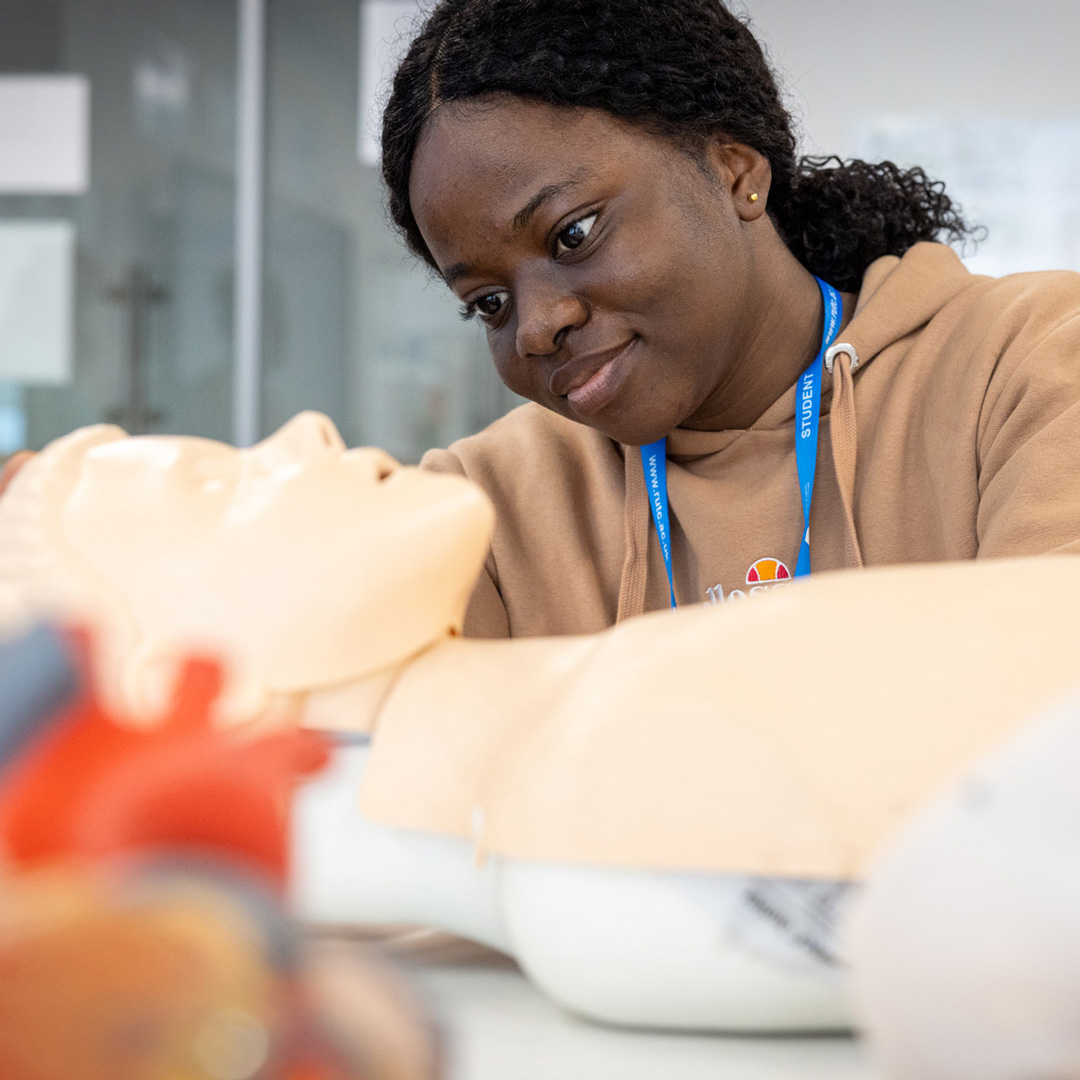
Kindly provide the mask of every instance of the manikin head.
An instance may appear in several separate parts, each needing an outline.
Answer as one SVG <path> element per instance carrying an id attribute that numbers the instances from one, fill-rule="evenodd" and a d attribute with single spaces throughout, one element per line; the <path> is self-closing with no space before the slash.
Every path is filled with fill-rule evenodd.
<path id="1" fill-rule="evenodd" d="M 271 697 L 333 687 L 392 666 L 461 627 L 464 609 L 490 539 L 494 512 L 481 492 L 465 480 L 404 468 L 377 449 L 347 450 L 332 423 L 321 414 L 302 413 L 257 446 L 241 450 L 203 438 L 127 435 L 115 426 L 85 428 L 53 443 L 24 469 L 0 504 L 0 579 L 14 614 L 59 613 L 103 626 L 106 677 L 127 710 L 144 713 L 164 701 L 179 650 L 209 649 L 225 655 L 235 673 L 223 709 L 230 716 L 250 715 L 263 709 Z"/>

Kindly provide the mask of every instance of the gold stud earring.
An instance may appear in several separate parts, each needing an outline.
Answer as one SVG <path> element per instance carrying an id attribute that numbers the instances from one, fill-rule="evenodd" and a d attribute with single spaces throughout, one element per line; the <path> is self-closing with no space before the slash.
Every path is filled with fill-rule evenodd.
<path id="1" fill-rule="evenodd" d="M 752 193 L 749 197 L 749 201 L 752 203 L 758 201 L 759 197 L 758 193 Z"/>

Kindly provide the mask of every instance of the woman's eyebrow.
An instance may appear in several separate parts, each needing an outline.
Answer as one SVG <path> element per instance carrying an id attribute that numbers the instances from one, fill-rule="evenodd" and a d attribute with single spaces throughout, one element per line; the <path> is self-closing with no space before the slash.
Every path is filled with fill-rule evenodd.
<path id="1" fill-rule="evenodd" d="M 513 234 L 519 233 L 526 228 L 536 211 L 545 203 L 564 191 L 580 183 L 593 174 L 589 170 L 583 167 L 577 170 L 566 180 L 546 185 L 539 190 L 513 218 L 511 229 Z"/>
<path id="2" fill-rule="evenodd" d="M 448 286 L 452 286 L 454 282 L 460 278 L 471 274 L 472 270 L 470 266 L 463 262 L 457 262 L 446 269 L 442 275 L 445 282 Z"/>
<path id="3" fill-rule="evenodd" d="M 581 167 L 565 180 L 546 185 L 539 190 L 515 215 L 511 224 L 511 234 L 517 234 L 526 228 L 534 215 L 545 203 L 559 194 L 579 184 L 593 175 L 592 171 L 585 167 Z M 452 286 L 455 281 L 470 274 L 473 270 L 469 264 L 461 262 L 450 265 L 443 273 L 442 277 L 448 286 Z"/>

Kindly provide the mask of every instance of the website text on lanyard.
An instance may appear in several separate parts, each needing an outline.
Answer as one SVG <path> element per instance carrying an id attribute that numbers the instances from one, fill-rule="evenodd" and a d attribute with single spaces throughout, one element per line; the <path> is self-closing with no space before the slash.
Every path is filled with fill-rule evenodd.
<path id="1" fill-rule="evenodd" d="M 807 576 L 810 572 L 810 513 L 817 456 L 824 355 L 838 332 L 842 309 L 839 291 L 817 277 L 824 304 L 823 333 L 821 347 L 817 355 L 799 379 L 796 396 L 796 460 L 804 519 L 802 537 L 794 577 Z M 652 516 L 663 553 L 669 584 L 671 607 L 676 607 L 673 580 L 670 521 L 666 475 L 666 438 L 640 447 Z"/>

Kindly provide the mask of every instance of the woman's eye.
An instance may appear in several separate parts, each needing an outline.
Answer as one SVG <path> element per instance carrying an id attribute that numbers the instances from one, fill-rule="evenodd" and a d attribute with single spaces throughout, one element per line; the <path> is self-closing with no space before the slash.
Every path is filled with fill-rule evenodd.
<path id="1" fill-rule="evenodd" d="M 573 250 L 581 246 L 589 235 L 598 215 L 595 213 L 573 222 L 560 232 L 556 238 L 556 255 L 562 254 L 568 251 Z"/>
<path id="2" fill-rule="evenodd" d="M 509 297 L 508 293 L 504 291 L 497 291 L 479 297 L 464 304 L 461 313 L 463 319 L 468 320 L 477 315 L 486 322 L 490 322 L 496 318 L 502 310 Z"/>

